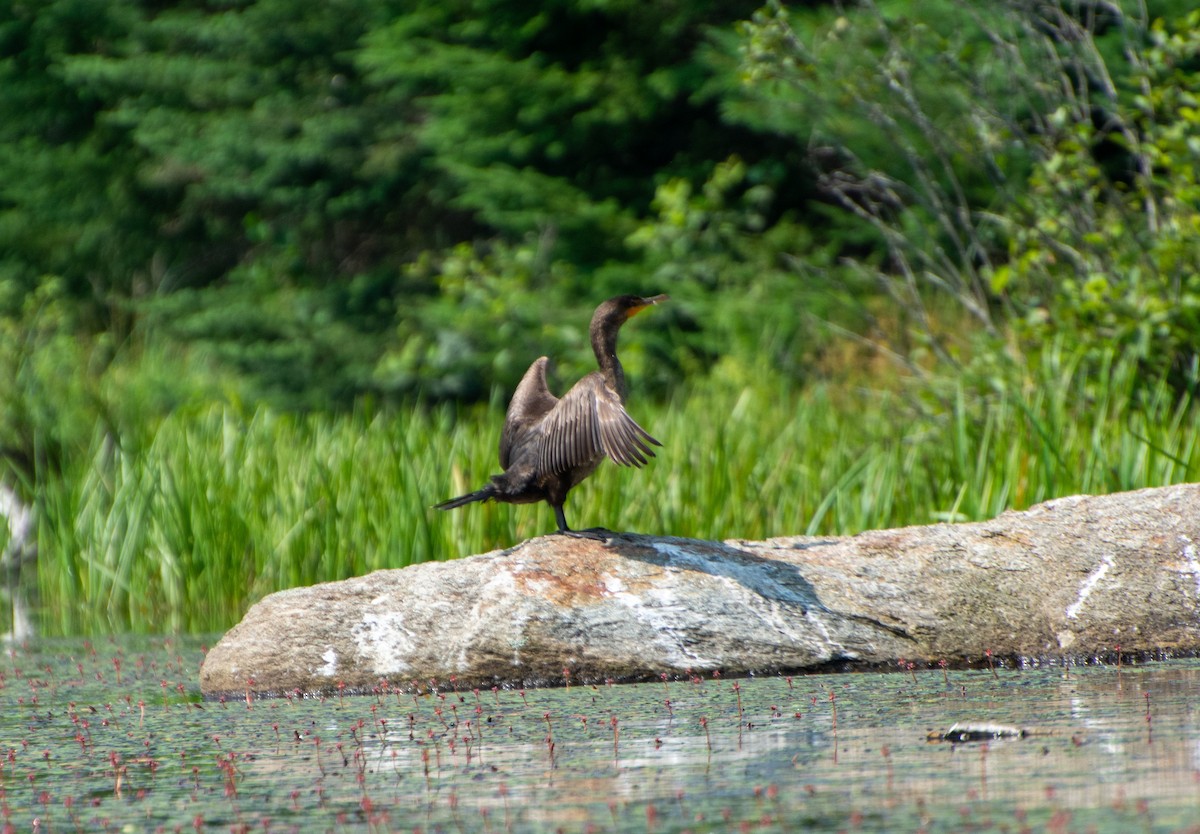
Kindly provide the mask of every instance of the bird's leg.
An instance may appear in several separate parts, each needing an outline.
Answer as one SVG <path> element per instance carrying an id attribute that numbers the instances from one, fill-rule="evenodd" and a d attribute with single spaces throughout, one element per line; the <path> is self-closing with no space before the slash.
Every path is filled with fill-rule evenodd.
<path id="1" fill-rule="evenodd" d="M 562 504 L 553 505 L 558 526 L 557 533 L 576 538 L 585 538 L 605 542 L 609 539 L 608 531 L 603 528 L 592 528 L 581 531 L 575 531 L 570 529 L 566 522 L 564 510 Z"/>

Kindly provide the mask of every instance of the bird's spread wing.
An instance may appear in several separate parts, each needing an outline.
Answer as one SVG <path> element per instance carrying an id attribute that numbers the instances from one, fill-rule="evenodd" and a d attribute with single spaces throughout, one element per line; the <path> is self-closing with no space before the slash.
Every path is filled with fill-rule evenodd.
<path id="1" fill-rule="evenodd" d="M 510 465 L 513 449 L 520 433 L 537 425 L 555 406 L 560 400 L 549 391 L 546 380 L 546 373 L 549 362 L 548 357 L 543 356 L 534 361 L 526 372 L 511 399 L 502 431 L 499 449 L 500 464 L 503 469 L 507 469 Z"/>
<path id="2" fill-rule="evenodd" d="M 583 378 L 559 401 L 543 420 L 538 451 L 540 468 L 545 472 L 561 473 L 593 460 L 603 453 L 620 465 L 643 466 L 654 454 L 649 444 L 662 446 L 629 416 L 616 392 L 607 385 L 600 374 L 594 373 Z"/>

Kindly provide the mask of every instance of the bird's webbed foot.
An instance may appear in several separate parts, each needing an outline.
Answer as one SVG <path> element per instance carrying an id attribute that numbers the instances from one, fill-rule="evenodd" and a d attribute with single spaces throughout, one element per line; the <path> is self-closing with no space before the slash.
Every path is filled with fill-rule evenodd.
<path id="1" fill-rule="evenodd" d="M 616 535 L 613 532 L 603 527 L 594 527 L 583 530 L 576 530 L 564 529 L 556 531 L 559 534 L 575 538 L 585 538 L 607 543 Z"/>

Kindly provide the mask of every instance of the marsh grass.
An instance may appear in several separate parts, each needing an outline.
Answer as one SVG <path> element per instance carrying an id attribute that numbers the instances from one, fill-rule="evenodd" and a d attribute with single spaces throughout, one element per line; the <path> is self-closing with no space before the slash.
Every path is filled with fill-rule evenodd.
<path id="1" fill-rule="evenodd" d="M 553 515 L 545 506 L 475 505 L 445 513 L 429 509 L 437 501 L 473 489 L 494 472 L 502 406 L 471 409 L 415 408 L 387 413 L 300 416 L 216 406 L 170 415 L 141 444 L 122 448 L 101 434 L 74 468 L 40 486 L 39 582 L 42 628 L 57 633 L 211 631 L 233 625 L 254 601 L 275 590 L 505 547 L 554 529 Z M 571 494 L 566 510 L 570 524 L 710 539 L 841 534 L 911 524 L 982 519 L 1062 494 L 1107 492 L 1195 480 L 1200 474 L 1197 407 L 1164 384 L 1147 383 L 1130 364 L 1101 362 L 1099 374 L 1066 352 L 1046 356 L 1036 377 L 996 386 L 959 381 L 937 388 L 870 393 L 829 385 L 789 388 L 760 377 L 750 384 L 725 381 L 716 372 L 706 385 L 664 404 L 635 401 L 632 411 L 665 446 L 647 469 L 629 470 L 607 465 Z"/>

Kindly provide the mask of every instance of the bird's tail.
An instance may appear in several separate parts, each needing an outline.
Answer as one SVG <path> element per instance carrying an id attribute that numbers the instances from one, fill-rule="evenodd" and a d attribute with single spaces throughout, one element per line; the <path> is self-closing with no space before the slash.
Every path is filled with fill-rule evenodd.
<path id="1" fill-rule="evenodd" d="M 495 496 L 495 487 L 490 483 L 481 489 L 434 505 L 434 509 L 445 510 L 454 509 L 475 502 L 487 501 Z"/>

